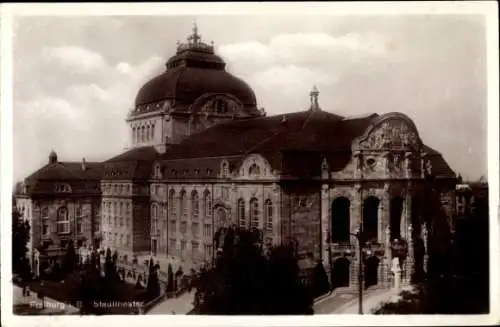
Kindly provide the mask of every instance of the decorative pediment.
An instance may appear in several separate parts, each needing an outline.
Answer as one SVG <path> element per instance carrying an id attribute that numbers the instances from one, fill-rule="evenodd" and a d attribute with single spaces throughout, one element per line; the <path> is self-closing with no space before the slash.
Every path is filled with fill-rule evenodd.
<path id="1" fill-rule="evenodd" d="M 364 135 L 355 142 L 355 149 L 360 150 L 416 150 L 421 149 L 422 143 L 419 137 L 418 132 L 413 122 L 407 116 L 398 113 L 382 115 L 375 123 L 368 128 Z"/>
<path id="2" fill-rule="evenodd" d="M 201 114 L 210 115 L 236 116 L 240 114 L 243 105 L 238 99 L 231 95 L 227 94 L 208 94 L 203 96 L 196 100 L 192 107 L 192 110 Z"/>

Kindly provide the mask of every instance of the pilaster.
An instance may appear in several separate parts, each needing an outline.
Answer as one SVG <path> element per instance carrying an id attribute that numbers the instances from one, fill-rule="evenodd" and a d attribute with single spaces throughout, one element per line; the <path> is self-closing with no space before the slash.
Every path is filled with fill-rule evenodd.
<path id="1" fill-rule="evenodd" d="M 331 251 L 327 248 L 330 246 L 328 239 L 331 238 L 331 233 L 332 227 L 330 214 L 332 210 L 329 210 L 330 205 L 329 196 L 329 188 L 328 184 L 323 184 L 321 192 L 321 239 L 322 259 L 324 267 L 328 267 L 327 271 L 331 270 L 330 263 L 330 255 Z M 330 233 L 330 235 L 327 234 Z"/>

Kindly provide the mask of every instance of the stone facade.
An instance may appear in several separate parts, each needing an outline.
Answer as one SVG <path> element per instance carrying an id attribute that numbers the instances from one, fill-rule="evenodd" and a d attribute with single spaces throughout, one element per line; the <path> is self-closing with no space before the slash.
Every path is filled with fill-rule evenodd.
<path id="1" fill-rule="evenodd" d="M 41 231 L 40 209 L 46 202 L 53 227 L 58 209 L 64 206 L 67 210 L 70 226 L 75 226 L 77 207 L 84 221 L 83 227 L 70 228 L 68 235 L 53 234 L 55 244 L 63 238 L 92 240 L 91 245 L 118 251 L 121 261 L 154 257 L 165 271 L 168 261 L 182 262 L 184 270 L 210 263 L 214 255 L 214 235 L 218 229 L 232 225 L 261 230 L 265 247 L 292 241 L 296 243 L 299 255 L 324 264 L 335 287 L 358 285 L 358 268 L 363 265 L 365 286 L 387 286 L 391 279 L 392 246 L 395 240 L 407 242 L 407 250 L 403 260 L 403 282 L 410 282 L 416 265 L 425 269 L 429 251 L 428 240 L 446 234 L 443 230 L 453 230 L 455 176 L 439 153 L 423 144 L 412 119 L 401 113 L 373 114 L 363 117 L 343 117 L 321 110 L 318 103 L 319 90 L 313 89 L 309 110 L 268 117 L 257 108 L 253 91 L 243 82 L 223 70 L 225 63 L 213 53 L 213 48 L 200 42 L 179 45 L 177 54 L 167 62 L 167 71 L 146 84 L 138 93 L 135 107 L 125 119 L 130 129 L 129 150 L 95 166 L 98 172 L 92 175 L 94 193 L 70 190 L 64 197 L 46 190 L 21 192 L 16 205 L 26 208 L 26 218 L 31 220 L 35 231 Z M 26 180 L 39 186 L 58 175 L 54 184 L 73 187 L 90 178 L 73 163 L 59 163 L 51 154 L 50 164 Z M 360 243 L 354 235 L 359 232 L 363 239 L 361 259 L 359 252 Z M 43 237 L 34 235 L 33 244 L 42 243 Z M 185 60 L 186 50 L 191 59 Z M 72 179 L 77 172 L 81 177 Z"/>

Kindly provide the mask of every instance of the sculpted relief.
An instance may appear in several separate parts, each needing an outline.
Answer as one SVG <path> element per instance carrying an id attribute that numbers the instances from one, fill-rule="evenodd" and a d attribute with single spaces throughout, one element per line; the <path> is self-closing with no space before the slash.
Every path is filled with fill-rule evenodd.
<path id="1" fill-rule="evenodd" d="M 360 149 L 373 149 L 380 150 L 384 149 L 388 150 L 405 149 L 417 149 L 421 145 L 416 131 L 405 121 L 401 119 L 391 119 L 383 122 L 378 126 L 377 126 L 370 132 L 366 138 L 360 140 L 359 145 Z"/>

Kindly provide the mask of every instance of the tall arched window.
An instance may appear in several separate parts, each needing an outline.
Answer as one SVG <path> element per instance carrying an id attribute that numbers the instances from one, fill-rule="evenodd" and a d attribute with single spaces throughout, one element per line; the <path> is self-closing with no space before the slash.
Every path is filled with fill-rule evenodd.
<path id="1" fill-rule="evenodd" d="M 363 209 L 363 231 L 366 241 L 378 242 L 378 223 L 379 221 L 378 212 L 380 201 L 378 198 L 371 196 L 364 200 Z"/>
<path id="2" fill-rule="evenodd" d="M 238 220 L 239 226 L 244 228 L 248 226 L 247 225 L 245 213 L 245 203 L 244 199 L 239 198 L 237 202 L 237 210 Z"/>
<path id="3" fill-rule="evenodd" d="M 177 208 L 175 198 L 175 192 L 172 188 L 169 192 L 168 201 L 168 203 L 170 207 L 170 217 L 174 217 L 175 219 L 177 212 Z"/>
<path id="4" fill-rule="evenodd" d="M 212 215 L 212 201 L 210 192 L 207 189 L 204 193 L 204 212 L 206 217 L 208 217 Z"/>
<path id="5" fill-rule="evenodd" d="M 199 198 L 198 194 L 196 190 L 193 190 L 191 194 L 191 205 L 192 215 L 193 219 L 198 219 L 199 215 Z"/>
<path id="6" fill-rule="evenodd" d="M 132 143 L 135 144 L 136 142 L 136 129 L 134 126 L 132 129 Z"/>
<path id="7" fill-rule="evenodd" d="M 153 123 L 151 126 L 151 138 L 153 141 L 155 134 L 155 126 Z"/>
<path id="8" fill-rule="evenodd" d="M 83 233 L 83 211 L 80 205 L 76 209 L 76 233 L 79 234 Z"/>
<path id="9" fill-rule="evenodd" d="M 331 224 L 331 235 L 332 243 L 350 243 L 350 202 L 348 198 L 342 197 L 337 197 L 332 203 L 331 215 L 332 219 Z"/>
<path id="10" fill-rule="evenodd" d="M 188 214 L 188 211 L 186 194 L 185 190 L 180 191 L 179 200 L 180 211 L 183 218 L 187 218 Z"/>
<path id="11" fill-rule="evenodd" d="M 390 232 L 391 240 L 397 239 L 401 239 L 400 227 L 401 229 L 401 218 L 403 210 L 403 198 L 399 196 L 396 196 L 390 199 Z"/>
<path id="12" fill-rule="evenodd" d="M 256 198 L 252 198 L 250 201 L 250 223 L 252 228 L 259 228 L 260 223 L 260 219 L 259 214 L 260 216 L 258 200 Z"/>
<path id="13" fill-rule="evenodd" d="M 70 224 L 68 216 L 68 212 L 66 207 L 61 207 L 57 212 L 57 232 L 60 233 L 69 233 L 70 231 Z"/>
<path id="14" fill-rule="evenodd" d="M 141 129 L 141 141 L 144 142 L 146 141 L 146 139 L 145 126 L 142 126 Z"/>
<path id="15" fill-rule="evenodd" d="M 273 205 L 271 200 L 269 199 L 268 198 L 265 202 L 264 208 L 266 229 L 268 230 L 272 230 L 273 228 Z"/>
<path id="16" fill-rule="evenodd" d="M 151 232 L 152 236 L 156 236 L 158 233 L 158 225 L 159 211 L 159 207 L 157 203 L 153 203 L 151 207 L 151 213 L 152 219 L 151 228 Z"/>
<path id="17" fill-rule="evenodd" d="M 42 235 L 48 235 L 49 233 L 49 212 L 48 207 L 43 207 L 41 211 L 42 227 Z"/>
<path id="18" fill-rule="evenodd" d="M 141 141 L 140 128 L 141 127 L 136 127 L 136 143 L 139 143 Z"/>

